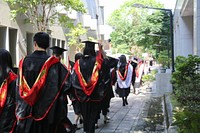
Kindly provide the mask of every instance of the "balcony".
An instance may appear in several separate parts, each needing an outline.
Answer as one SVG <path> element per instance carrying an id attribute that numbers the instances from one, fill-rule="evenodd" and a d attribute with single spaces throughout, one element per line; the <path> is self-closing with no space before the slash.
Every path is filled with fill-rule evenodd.
<path id="1" fill-rule="evenodd" d="M 99 25 L 99 34 L 104 35 L 106 33 L 106 29 L 104 25 Z"/>
<path id="2" fill-rule="evenodd" d="M 60 13 L 58 14 L 66 15 L 67 13 L 67 11 L 63 8 L 65 7 L 61 5 L 57 5 L 59 6 L 56 6 L 56 10 Z"/>
<path id="3" fill-rule="evenodd" d="M 67 14 L 67 15 L 70 19 L 75 20 L 77 19 L 77 11 L 73 10 L 72 11 L 68 11 Z"/>
<path id="4" fill-rule="evenodd" d="M 193 8 L 194 4 L 193 6 L 194 2 L 190 0 L 184 0 L 181 11 L 181 16 L 193 16 Z"/>
<path id="5" fill-rule="evenodd" d="M 91 19 L 90 24 L 90 26 L 91 30 L 95 30 L 96 32 L 97 28 L 97 20 L 95 19 Z"/>
<path id="6" fill-rule="evenodd" d="M 107 0 L 99 0 L 99 6 L 104 6 L 108 5 L 108 4 Z"/>
<path id="7" fill-rule="evenodd" d="M 86 14 L 85 13 L 82 17 L 83 19 L 83 27 L 87 28 L 91 28 L 91 20 L 92 20 L 90 15 Z"/>
<path id="8" fill-rule="evenodd" d="M 67 15 L 70 19 L 75 20 L 77 19 L 77 12 L 75 10 L 67 11 L 66 11 L 64 6 L 60 5 L 59 4 L 56 8 L 56 9 L 59 13 L 59 14 L 63 15 Z"/>

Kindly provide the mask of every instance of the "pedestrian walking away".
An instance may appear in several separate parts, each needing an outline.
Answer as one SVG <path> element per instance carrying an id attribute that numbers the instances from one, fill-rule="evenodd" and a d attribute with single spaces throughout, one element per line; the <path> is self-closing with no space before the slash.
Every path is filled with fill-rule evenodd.
<path id="1" fill-rule="evenodd" d="M 72 93 L 69 94 L 69 97 L 72 102 L 73 109 L 74 111 L 74 116 L 75 114 L 74 119 L 74 125 L 77 130 L 80 129 L 79 124 L 81 124 L 83 123 L 83 118 L 82 118 L 80 106 L 81 106 L 79 101 L 76 97 L 74 88 L 72 92 Z M 81 53 L 76 53 L 75 58 L 75 62 L 83 57 L 83 54 Z M 78 122 L 79 122 L 81 123 L 78 124 Z M 71 66 L 72 68 L 74 67 L 72 66 Z"/>
<path id="2" fill-rule="evenodd" d="M 43 32 L 39 32 L 34 35 L 33 41 L 34 39 L 34 52 L 22 59 L 19 64 L 19 72 L 18 84 L 16 90 L 16 111 L 17 123 L 16 127 L 14 131 L 16 133 L 49 133 L 53 132 L 66 133 L 65 125 L 67 120 L 66 107 L 62 105 L 64 105 L 64 97 L 71 86 L 71 80 L 69 71 L 67 71 L 56 57 L 47 55 L 46 50 L 49 46 L 50 37 L 47 33 Z"/>
<path id="3" fill-rule="evenodd" d="M 136 71 L 137 65 L 138 61 L 137 63 L 137 58 L 134 58 L 130 60 L 130 62 L 133 67 L 132 81 L 133 93 L 134 94 L 136 94 L 135 82 L 136 78 Z"/>
<path id="4" fill-rule="evenodd" d="M 10 54 L 7 50 L 3 49 L 0 49 L 0 131 L 1 133 L 12 132 L 14 127 L 16 123 L 15 110 L 15 94 L 16 80 L 17 76 L 13 71 L 12 63 L 12 59 Z"/>
<path id="5" fill-rule="evenodd" d="M 104 97 L 105 96 L 106 88 L 106 84 L 107 78 L 106 74 L 109 74 L 109 69 L 107 69 L 106 62 L 103 58 L 104 54 L 102 50 L 102 46 L 103 45 L 99 44 L 99 50 L 97 55 L 96 56 L 95 49 L 95 42 L 87 41 L 82 42 L 85 43 L 85 47 L 83 53 L 84 56 L 79 60 L 75 62 L 74 69 L 73 67 L 74 71 L 72 74 L 72 84 L 75 89 L 75 93 L 77 97 L 77 98 L 81 103 L 81 113 L 83 117 L 83 121 L 84 131 L 87 133 L 94 133 L 95 131 L 95 123 L 97 119 L 99 113 L 100 107 L 100 103 Z M 108 72 L 106 71 L 104 70 L 108 70 Z"/>
<path id="6" fill-rule="evenodd" d="M 129 62 L 127 63 L 126 57 L 125 55 L 121 55 L 119 59 L 119 67 L 118 67 L 116 72 L 117 80 L 117 92 L 119 96 L 120 97 L 122 98 L 123 106 L 128 105 L 128 103 L 127 98 L 130 92 L 131 81 L 132 81 L 133 68 L 131 64 Z"/>
<path id="7" fill-rule="evenodd" d="M 53 50 L 53 54 L 51 54 L 60 60 L 58 61 L 61 61 L 63 53 L 63 52 L 67 51 L 67 50 L 57 46 L 52 46 L 54 47 L 49 48 Z M 65 126 L 65 130 L 66 128 L 67 132 L 75 132 L 75 128 L 71 121 L 67 118 L 69 117 L 66 117 L 65 120 L 64 124 Z M 68 111 L 68 101 L 67 94 L 68 94 L 72 93 L 72 89 L 69 89 L 71 90 L 66 92 L 64 91 L 66 93 L 63 93 L 64 99 L 63 106 L 67 108 L 65 108 L 66 112 L 67 115 Z M 69 70 L 65 64 L 61 63 L 62 65 L 60 66 L 64 69 L 71 71 L 72 70 Z"/>

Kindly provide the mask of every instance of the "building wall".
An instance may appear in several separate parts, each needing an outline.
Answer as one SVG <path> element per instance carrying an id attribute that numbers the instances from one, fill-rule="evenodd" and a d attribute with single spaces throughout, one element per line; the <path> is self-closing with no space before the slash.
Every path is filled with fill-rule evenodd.
<path id="1" fill-rule="evenodd" d="M 33 37 L 36 32 L 33 26 L 29 24 L 24 24 L 24 18 L 26 18 L 22 15 L 17 16 L 16 20 L 12 21 L 10 18 L 10 9 L 7 3 L 2 0 L 0 0 L 0 37 L 1 42 L 0 44 L 0 48 L 4 48 L 11 52 L 11 53 L 15 66 L 18 66 L 20 59 L 33 52 Z M 76 18 L 74 18 L 74 24 L 79 23 L 85 24 L 87 21 L 90 27 L 84 27 L 87 28 L 88 32 L 87 34 L 82 36 L 81 38 L 87 39 L 87 37 L 92 37 L 96 39 L 100 39 L 98 38 L 104 39 L 104 34 L 99 34 L 99 26 L 98 26 L 103 19 L 104 21 L 104 16 L 104 12 L 100 12 L 100 8 L 101 6 L 101 10 L 104 5 L 99 6 L 99 1 L 101 0 L 89 0 L 91 1 L 86 0 L 82 0 L 87 8 L 88 8 L 88 12 L 85 14 L 83 14 L 76 12 L 72 15 Z M 64 62 L 67 66 L 68 62 L 68 57 L 73 60 L 74 56 L 76 52 L 74 47 L 70 48 L 68 47 L 67 42 L 67 38 L 65 35 L 69 30 L 62 27 L 58 25 L 54 24 L 53 26 L 49 27 L 51 42 L 50 47 L 53 46 L 59 46 L 69 50 L 68 51 L 64 53 Z M 83 19 L 85 15 L 88 17 L 90 17 L 93 23 L 88 22 L 89 21 Z M 51 50 L 47 49 L 47 53 L 50 55 L 53 54 Z M 97 20 L 96 16 L 97 14 L 98 18 Z M 68 13 L 66 12 L 61 12 L 64 13 Z"/>
<path id="2" fill-rule="evenodd" d="M 178 56 L 187 56 L 189 54 L 193 54 L 193 17 L 191 16 L 185 17 L 177 16 L 179 17 L 175 19 L 177 19 L 174 26 L 174 36 L 175 34 L 174 41 L 174 45 L 175 43 L 174 51 L 175 57 Z"/>
<path id="3" fill-rule="evenodd" d="M 177 3 L 175 8 L 174 17 L 174 49 L 175 57 L 179 55 L 186 56 L 188 56 L 188 54 L 200 55 L 200 29 L 199 31 L 200 25 L 200 1 L 198 0 L 191 1 L 185 0 L 177 0 Z"/>
<path id="4" fill-rule="evenodd" d="M 33 38 L 35 31 L 33 26 L 29 24 L 24 24 L 24 17 L 19 15 L 14 22 L 13 20 L 12 22 L 10 15 L 10 9 L 7 3 L 2 0 L 0 0 L 0 38 L 1 42 L 0 44 L 0 48 L 4 48 L 10 52 L 12 56 L 14 66 L 18 66 L 19 60 L 28 54 L 32 53 L 33 51 Z M 50 29 L 52 31 L 50 35 L 56 42 L 60 42 L 60 46 L 67 47 L 66 44 L 66 39 L 65 34 L 63 28 L 57 25 L 53 25 Z M 57 43 L 55 44 L 51 44 L 51 46 L 53 45 L 57 45 Z M 51 53 L 48 49 L 48 53 L 51 54 Z M 67 55 L 64 57 L 67 58 Z"/>
<path id="5" fill-rule="evenodd" d="M 194 54 L 200 56 L 200 1 L 198 0 L 193 0 L 193 12 L 194 16 L 193 21 L 194 25 L 193 27 L 194 39 L 193 37 L 194 41 Z"/>

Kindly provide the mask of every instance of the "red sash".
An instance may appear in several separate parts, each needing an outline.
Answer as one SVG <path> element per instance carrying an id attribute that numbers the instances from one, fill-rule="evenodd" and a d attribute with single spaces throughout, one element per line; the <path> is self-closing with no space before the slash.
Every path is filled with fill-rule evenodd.
<path id="1" fill-rule="evenodd" d="M 77 61 L 76 62 L 74 66 L 74 69 L 78 77 L 79 82 L 81 87 L 82 87 L 83 90 L 86 95 L 90 96 L 94 89 L 98 81 L 99 75 L 99 71 L 101 68 L 103 60 L 102 58 L 101 51 L 99 51 L 98 55 L 96 57 L 96 61 L 92 72 L 91 79 L 90 78 L 89 83 L 86 82 L 80 70 L 80 67 L 79 60 Z"/>
<path id="2" fill-rule="evenodd" d="M 6 102 L 7 95 L 8 89 L 9 84 L 17 78 L 17 75 L 14 73 L 13 72 L 9 72 L 9 75 L 7 79 L 3 81 L 2 85 L 1 83 L 0 94 L 0 113 L 1 113 L 3 109 Z"/>
<path id="3" fill-rule="evenodd" d="M 60 61 L 55 57 L 53 56 L 51 57 L 46 61 L 42 67 L 38 76 L 33 86 L 31 87 L 33 88 L 28 87 L 30 86 L 28 85 L 26 80 L 22 73 L 22 69 L 23 61 L 24 59 L 21 60 L 19 64 L 19 74 L 20 78 L 19 89 L 20 97 L 31 106 L 33 106 L 36 102 L 38 98 L 40 92 L 44 85 L 46 81 L 47 76 L 49 68 L 54 64 L 58 63 Z"/>
<path id="4" fill-rule="evenodd" d="M 120 72 L 118 68 L 118 74 L 121 80 L 124 81 L 126 79 L 128 71 L 128 67 L 129 63 L 127 63 L 125 67 L 125 68 L 124 76 L 122 76 L 121 72 Z"/>
<path id="5" fill-rule="evenodd" d="M 136 77 L 139 77 L 140 65 L 141 67 L 142 62 L 139 62 L 139 63 L 135 71 L 136 73 Z"/>

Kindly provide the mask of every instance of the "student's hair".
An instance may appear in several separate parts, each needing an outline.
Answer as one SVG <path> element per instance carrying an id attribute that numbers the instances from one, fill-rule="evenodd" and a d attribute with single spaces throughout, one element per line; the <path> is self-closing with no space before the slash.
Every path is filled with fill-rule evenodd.
<path id="1" fill-rule="evenodd" d="M 95 50 L 93 49 L 85 48 L 83 52 L 84 55 L 95 56 L 96 56 Z"/>
<path id="2" fill-rule="evenodd" d="M 119 59 L 120 63 L 122 64 L 126 64 L 127 63 L 126 56 L 125 55 L 121 55 Z"/>
<path id="3" fill-rule="evenodd" d="M 82 53 L 77 53 L 75 56 L 75 61 L 76 61 L 84 56 L 83 55 Z"/>
<path id="4" fill-rule="evenodd" d="M 5 80 L 3 79 L 7 78 L 8 74 L 12 69 L 12 59 L 10 54 L 7 50 L 3 49 L 0 49 L 0 81 Z"/>
<path id="5" fill-rule="evenodd" d="M 37 43 L 38 47 L 42 48 L 46 50 L 49 46 L 50 38 L 48 34 L 44 32 L 39 32 L 35 34 L 34 37 L 34 41 Z"/>

